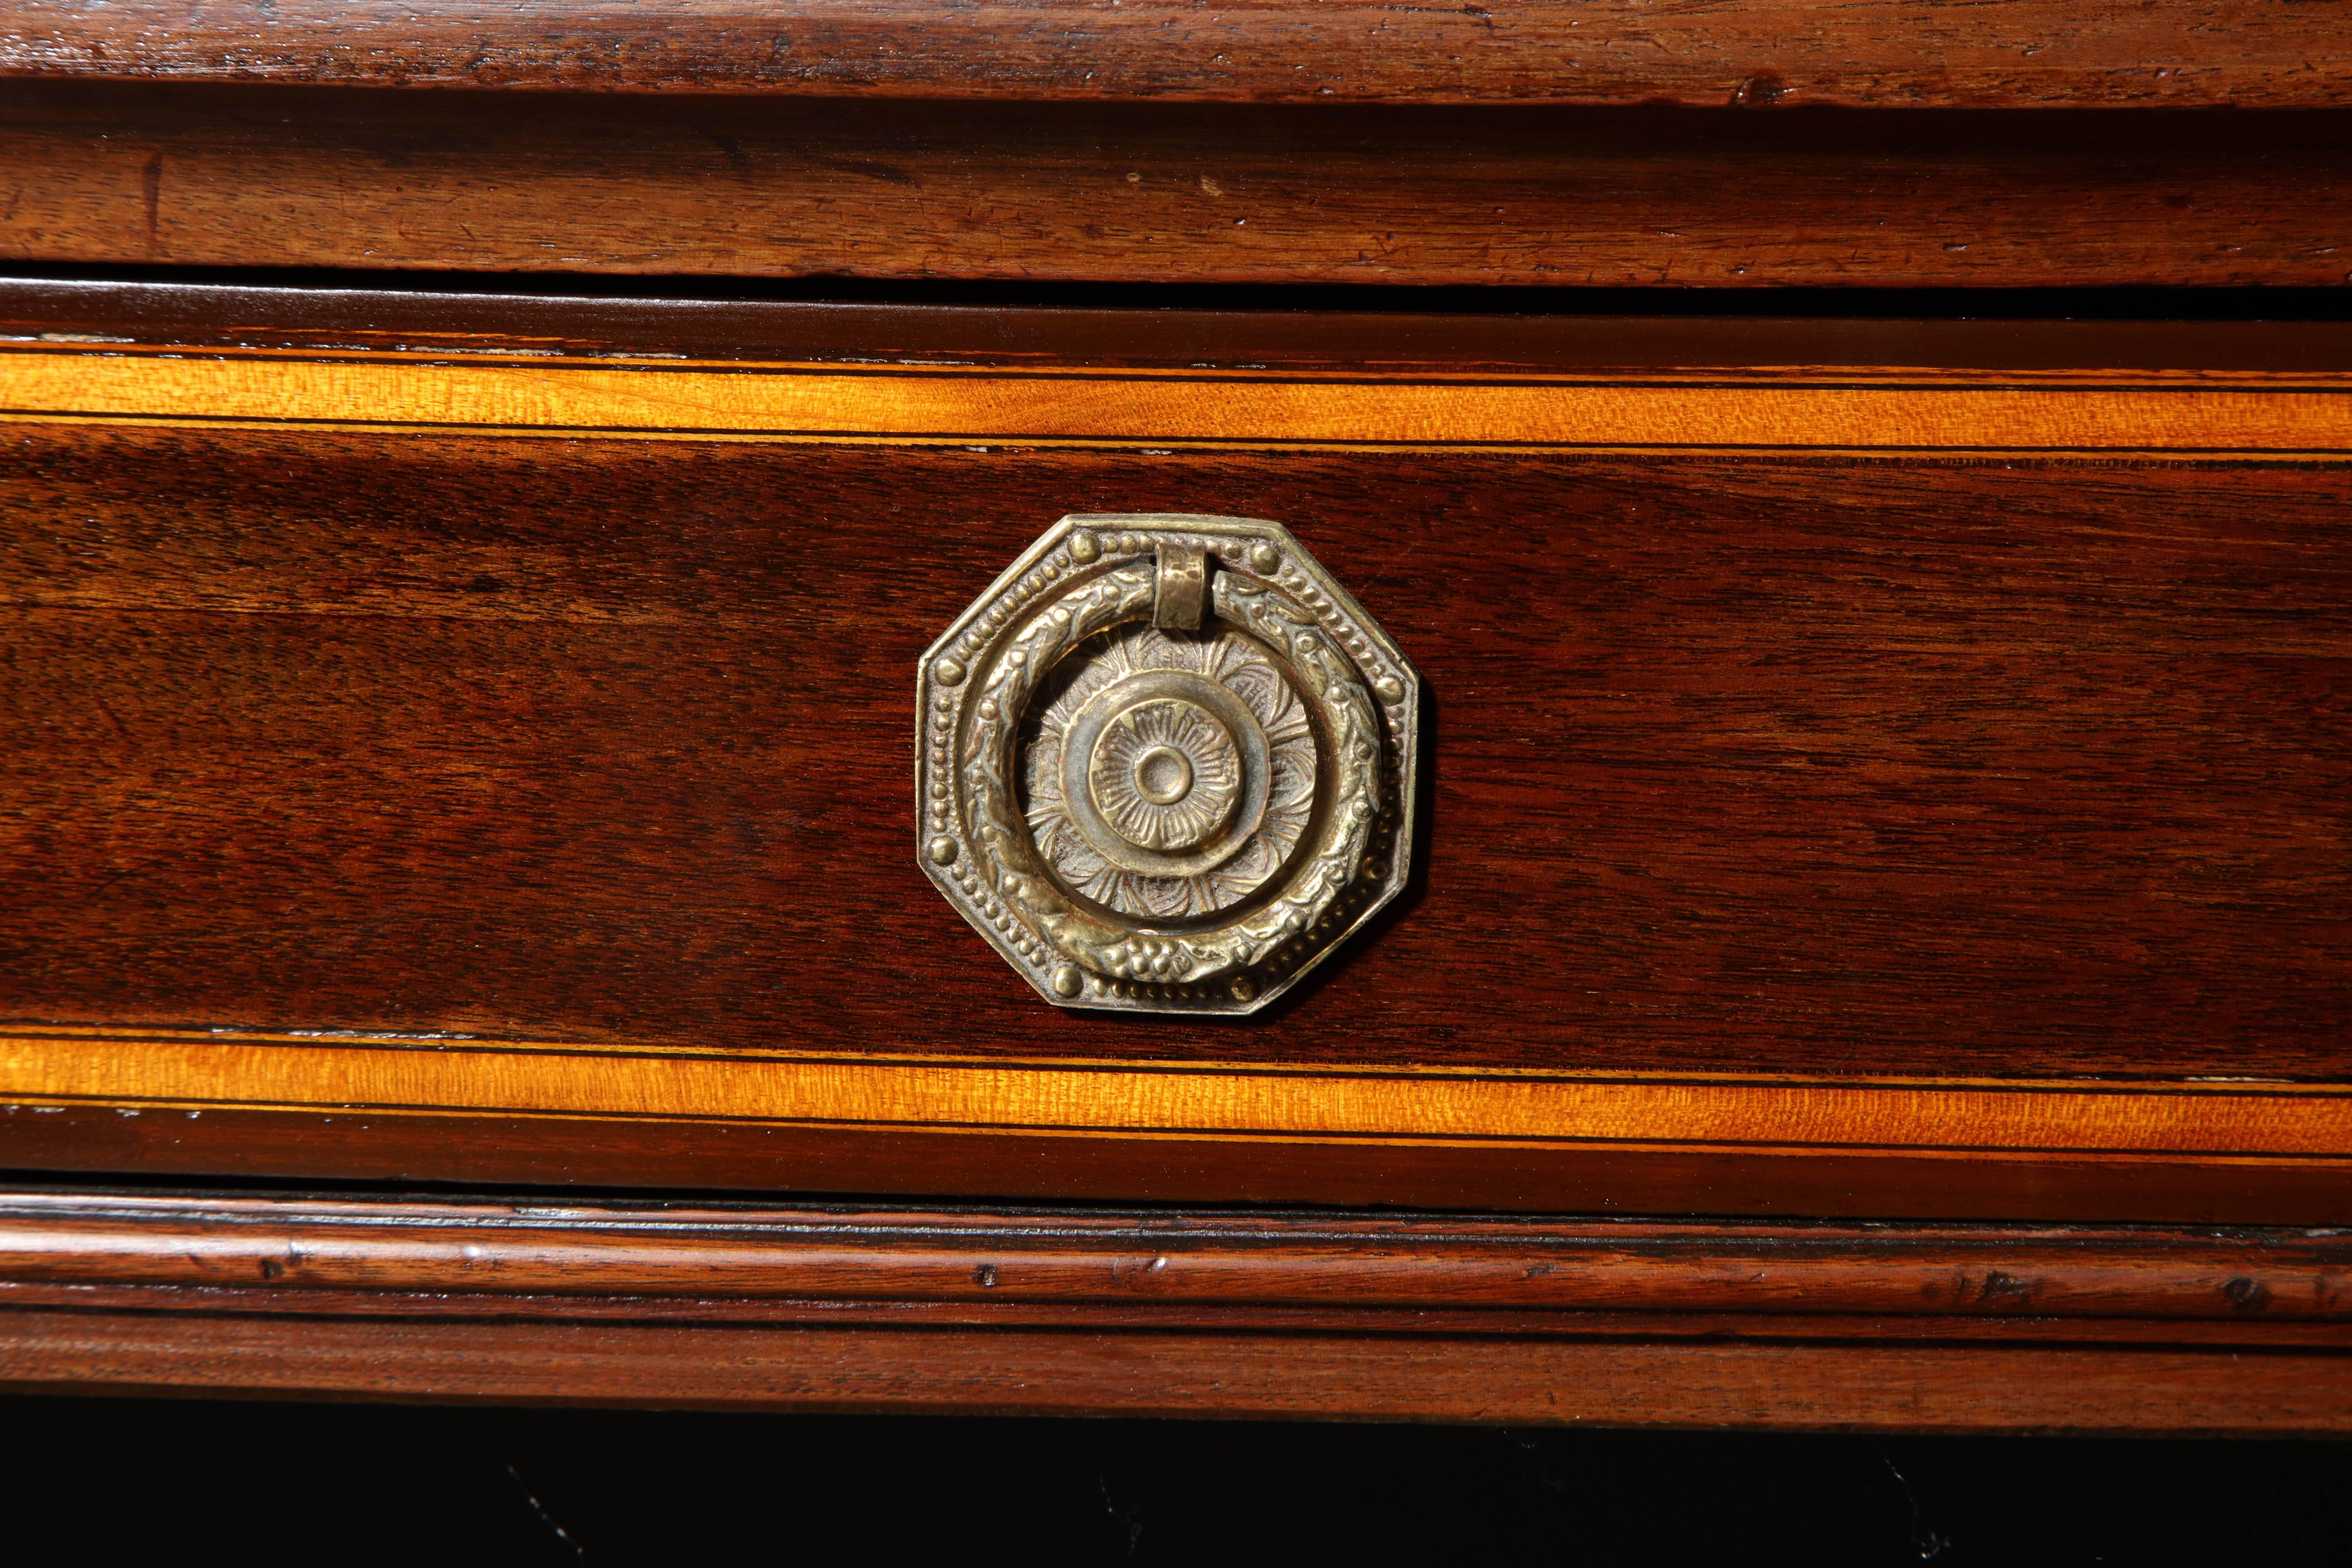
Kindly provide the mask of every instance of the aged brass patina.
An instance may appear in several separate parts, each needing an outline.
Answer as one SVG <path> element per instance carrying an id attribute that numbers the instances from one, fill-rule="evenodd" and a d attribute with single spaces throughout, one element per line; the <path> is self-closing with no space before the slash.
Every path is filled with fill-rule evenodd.
<path id="1" fill-rule="evenodd" d="M 1066 516 L 1032 546 L 925 654 L 918 678 L 919 862 L 948 899 L 1046 999 L 1060 1005 L 1243 1015 L 1263 1008 L 1402 888 L 1408 878 L 1419 679 L 1396 647 L 1284 528 L 1273 522 L 1185 513 Z"/>

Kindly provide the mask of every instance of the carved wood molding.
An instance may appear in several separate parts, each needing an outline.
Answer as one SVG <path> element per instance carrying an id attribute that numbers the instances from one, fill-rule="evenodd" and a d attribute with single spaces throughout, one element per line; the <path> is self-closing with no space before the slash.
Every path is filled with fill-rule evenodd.
<path id="1" fill-rule="evenodd" d="M 1803 1224 L 1185 1210 L 1011 1210 L 838 1205 L 780 1206 L 702 1201 L 397 1200 L 0 1191 L 0 1279 L 9 1288 L 197 1288 L 235 1290 L 255 1310 L 412 1312 L 416 1292 L 534 1315 L 565 1316 L 565 1302 L 647 1297 L 646 1314 L 674 1319 L 805 1316 L 816 1302 L 921 1304 L 969 1322 L 1046 1321 L 1038 1313 L 1095 1313 L 1122 1323 L 1186 1322 L 1193 1313 L 1312 1313 L 1362 1328 L 1426 1326 L 1434 1311 L 1459 1332 L 1634 1332 L 1633 1312 L 1789 1317 L 1779 1331 L 1834 1339 L 1920 1319 L 1910 1333 L 1979 1335 L 1961 1324 L 2000 1322 L 2003 1335 L 2060 1340 L 2147 1339 L 2153 1332 L 2242 1343 L 2352 1344 L 2352 1231 L 2240 1227 Z"/>
<path id="2" fill-rule="evenodd" d="M 2335 1233 L 2068 1226 L 1797 1226 L 1232 1213 L 961 1210 L 288 1198 L 19 1191 L 0 1196 L 0 1377 L 12 1386 L 872 1409 L 968 1409 L 1897 1428 L 2310 1432 L 2352 1429 L 2352 1240 Z"/>

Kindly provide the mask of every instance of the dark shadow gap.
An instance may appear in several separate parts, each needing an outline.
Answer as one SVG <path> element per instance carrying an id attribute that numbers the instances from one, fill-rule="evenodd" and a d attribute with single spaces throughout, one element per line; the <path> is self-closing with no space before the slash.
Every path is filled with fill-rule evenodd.
<path id="1" fill-rule="evenodd" d="M 877 280 L 842 277 L 777 279 L 599 274 L 65 265 L 8 260 L 0 271 L 15 279 L 315 289 L 369 289 L 427 295 L 940 306 L 968 308 L 1468 315 L 1472 316 L 1874 319 L 1954 321 L 2339 321 L 2352 319 L 2352 289 L 2297 287 L 2224 289 L 2128 287 L 2047 289 L 1554 288 L 1385 285 L 1246 285 Z"/>

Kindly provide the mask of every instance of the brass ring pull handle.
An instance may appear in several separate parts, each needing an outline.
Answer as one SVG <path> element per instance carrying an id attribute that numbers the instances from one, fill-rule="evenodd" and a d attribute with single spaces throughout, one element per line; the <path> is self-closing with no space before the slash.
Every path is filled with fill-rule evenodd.
<path id="1" fill-rule="evenodd" d="M 1045 535 L 931 647 L 919 673 L 919 823 L 923 865 L 945 895 L 1047 999 L 1065 1005 L 1243 1014 L 1264 1006 L 1403 886 L 1408 864 L 1418 679 L 1400 652 L 1284 528 L 1255 520 L 1171 514 L 1067 516 Z"/>

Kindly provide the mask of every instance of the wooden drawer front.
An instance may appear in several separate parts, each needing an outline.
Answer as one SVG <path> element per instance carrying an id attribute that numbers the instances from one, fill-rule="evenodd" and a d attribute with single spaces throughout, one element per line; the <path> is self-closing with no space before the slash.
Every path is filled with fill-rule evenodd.
<path id="1" fill-rule="evenodd" d="M 7 629 L 0 1125 L 16 1167 L 987 1194 L 2012 1217 L 2312 1221 L 2352 1218 L 2347 815 L 2352 378 L 2230 362 L 2183 336 L 2116 363 L 2112 335 L 2049 333 L 2033 369 L 1846 331 L 1844 360 L 1580 350 L 1530 326 L 1519 363 L 1424 322 L 1416 353 L 1103 353 L 1013 313 L 987 339 L 906 312 L 774 309 L 674 331 L 658 308 L 610 307 L 597 342 L 555 307 L 507 300 L 504 331 L 451 330 L 445 304 L 379 300 L 368 336 L 255 293 L 187 291 L 97 331 L 58 289 L 0 299 Z M 1425 750 L 1414 885 L 1366 934 L 1265 1016 L 1231 1022 L 1063 1013 L 1041 1005 L 929 889 L 912 854 L 911 685 L 919 651 L 1031 539 L 1065 512 L 1207 511 L 1280 520 L 1357 595 L 1424 674 Z M 2306 331 L 2286 352 L 2325 362 L 2339 344 Z"/>

